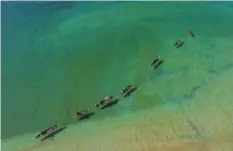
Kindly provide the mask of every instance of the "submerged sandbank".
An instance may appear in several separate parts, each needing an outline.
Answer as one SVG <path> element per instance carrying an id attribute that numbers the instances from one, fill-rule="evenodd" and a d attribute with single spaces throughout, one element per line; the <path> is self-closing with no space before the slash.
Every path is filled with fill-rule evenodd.
<path id="1" fill-rule="evenodd" d="M 186 103 L 181 107 L 174 107 L 170 106 L 153 108 L 154 109 L 140 111 L 116 117 L 94 122 L 90 121 L 86 123 L 72 125 L 62 132 L 56 135 L 53 140 L 47 140 L 43 142 L 39 142 L 31 139 L 34 135 L 31 134 L 24 137 L 20 137 L 7 141 L 3 142 L 3 151 L 73 151 L 77 150 L 88 151 L 136 151 L 170 151 L 203 150 L 207 151 L 228 150 L 233 150 L 233 129 L 232 125 L 233 119 L 233 97 L 232 92 L 233 90 L 232 79 L 233 70 L 230 69 L 215 79 L 206 86 L 202 88 L 202 91 L 198 91 L 195 97 Z"/>

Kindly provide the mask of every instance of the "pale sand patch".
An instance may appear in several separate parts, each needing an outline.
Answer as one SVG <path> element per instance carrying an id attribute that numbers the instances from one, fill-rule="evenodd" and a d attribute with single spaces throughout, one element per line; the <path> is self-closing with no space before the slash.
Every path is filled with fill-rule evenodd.
<path id="1" fill-rule="evenodd" d="M 233 150 L 233 128 L 232 124 L 233 120 L 233 96 L 232 94 L 233 86 L 231 82 L 233 79 L 232 75 L 233 71 L 232 69 L 216 79 L 197 93 L 196 97 L 192 101 L 187 102 L 183 109 L 170 107 L 158 108 L 147 111 L 146 110 L 113 118 L 100 121 L 91 122 L 84 124 L 71 126 L 62 133 L 58 134 L 53 141 L 37 142 L 33 142 L 30 147 L 26 144 L 17 151 L 56 151 L 73 151 L 77 150 L 88 151 L 165 151 L 204 151 Z M 18 149 L 13 149 L 11 151 L 15 151 Z M 3 149 L 4 150 L 10 150 L 12 149 Z M 9 144 L 14 142 L 8 142 Z"/>

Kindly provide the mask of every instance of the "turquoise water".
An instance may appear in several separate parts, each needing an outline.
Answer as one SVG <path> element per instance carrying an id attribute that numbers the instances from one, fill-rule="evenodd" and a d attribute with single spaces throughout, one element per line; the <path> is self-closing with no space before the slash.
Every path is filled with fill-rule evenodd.
<path id="1" fill-rule="evenodd" d="M 55 123 L 68 124 L 77 122 L 71 118 L 77 109 L 93 108 L 95 103 L 107 95 L 119 96 L 119 90 L 130 82 L 136 85 L 140 88 L 130 97 L 120 102 L 115 106 L 100 112 L 90 120 L 98 120 L 103 117 L 120 115 L 141 110 L 146 110 L 152 107 L 165 105 L 182 106 L 182 102 L 194 97 L 196 91 L 201 91 L 201 88 L 221 73 L 233 67 L 232 55 L 233 21 L 232 17 L 233 11 L 232 2 L 99 2 L 2 2 L 2 108 L 2 138 L 7 138 L 17 135 L 38 131 Z M 152 59 L 159 54 L 165 62 L 156 70 L 151 70 L 150 65 Z M 180 38 L 186 41 L 180 49 L 174 49 L 173 44 L 175 40 Z M 186 31 L 189 27 L 196 36 L 195 40 L 188 36 Z"/>

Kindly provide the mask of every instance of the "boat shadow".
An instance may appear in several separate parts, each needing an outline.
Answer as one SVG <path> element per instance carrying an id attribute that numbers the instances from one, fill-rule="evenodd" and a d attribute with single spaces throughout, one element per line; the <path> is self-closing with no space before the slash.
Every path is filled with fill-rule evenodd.
<path id="1" fill-rule="evenodd" d="M 183 46 L 184 42 L 183 40 L 182 42 L 177 45 L 176 48 L 179 48 Z"/>
<path id="2" fill-rule="evenodd" d="M 153 69 L 157 69 L 159 66 L 163 64 L 163 60 L 160 60 L 153 68 Z"/>
<path id="3" fill-rule="evenodd" d="M 87 114 L 86 115 L 81 117 L 82 118 L 77 119 L 81 121 L 86 120 L 90 118 L 94 115 L 95 115 L 95 112 L 91 112 Z"/>
<path id="4" fill-rule="evenodd" d="M 124 98 L 128 97 L 139 88 L 135 87 L 133 88 L 128 92 L 124 95 Z"/>

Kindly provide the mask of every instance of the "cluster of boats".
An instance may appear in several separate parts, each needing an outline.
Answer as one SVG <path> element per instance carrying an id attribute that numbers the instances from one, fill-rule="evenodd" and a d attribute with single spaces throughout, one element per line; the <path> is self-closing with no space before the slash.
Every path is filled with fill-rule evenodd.
<path id="1" fill-rule="evenodd" d="M 41 139 L 42 142 L 45 138 L 47 138 L 54 133 L 55 133 L 60 130 L 59 125 L 60 124 L 56 124 L 42 131 L 37 135 L 36 135 L 35 139 Z M 118 101 L 117 99 L 114 99 L 114 96 L 106 96 L 106 97 L 99 101 L 95 106 L 97 108 L 103 109 Z M 88 117 L 93 114 L 95 113 L 93 112 L 88 108 L 89 109 L 80 110 L 82 111 L 77 111 L 75 116 L 72 117 L 79 120 L 81 120 Z M 120 91 L 120 92 L 122 96 L 126 97 L 130 95 L 131 93 L 137 89 L 137 87 L 132 85 L 129 85 Z"/>
<path id="2" fill-rule="evenodd" d="M 35 138 L 35 139 L 39 139 L 43 140 L 54 133 L 55 133 L 60 130 L 59 125 L 60 124 L 56 124 L 40 132 Z M 99 101 L 95 106 L 97 108 L 103 109 L 118 101 L 117 99 L 114 99 L 114 96 L 106 96 L 106 97 Z M 90 110 L 91 109 L 83 109 L 85 110 L 77 111 L 75 116 L 72 117 L 79 120 L 81 120 L 88 117 L 93 114 L 95 113 Z M 133 92 L 137 89 L 137 87 L 133 85 L 127 85 L 123 90 L 122 88 L 120 92 L 122 96 L 127 97 Z M 152 61 L 151 65 L 153 69 L 157 68 L 163 61 L 164 60 L 161 60 L 160 56 L 158 56 L 153 60 Z M 176 40 L 174 44 L 175 47 L 178 48 L 182 46 L 184 42 L 183 40 Z M 195 37 L 191 30 L 187 30 L 187 32 L 190 36 L 194 38 Z"/>

